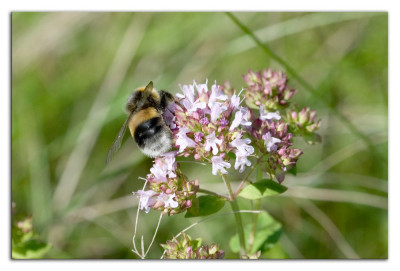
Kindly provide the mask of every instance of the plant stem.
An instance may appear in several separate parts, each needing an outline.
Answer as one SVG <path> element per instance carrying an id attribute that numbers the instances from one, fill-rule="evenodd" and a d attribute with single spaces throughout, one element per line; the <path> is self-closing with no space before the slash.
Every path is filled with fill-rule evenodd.
<path id="1" fill-rule="evenodd" d="M 246 251 L 246 247 L 245 238 L 242 220 L 240 212 L 240 209 L 234 196 L 232 189 L 228 180 L 225 175 L 221 174 L 221 176 L 226 186 L 230 196 L 230 204 L 234 214 L 237 226 L 238 233 L 240 246 L 240 255 L 244 255 Z"/>
<path id="2" fill-rule="evenodd" d="M 245 237 L 244 232 L 242 220 L 239 207 L 235 199 L 234 201 L 230 201 L 231 207 L 234 213 L 235 218 L 237 226 L 239 238 L 240 248 L 240 255 L 245 255 L 246 249 Z"/>
<path id="3" fill-rule="evenodd" d="M 248 182 L 248 179 L 254 171 L 264 156 L 264 154 L 261 154 L 260 156 L 254 164 L 246 175 L 241 182 L 238 187 L 235 193 L 233 198 L 235 199 L 238 195 L 242 189 L 245 183 Z"/>
<path id="4" fill-rule="evenodd" d="M 254 242 L 257 229 L 257 225 L 258 215 L 259 215 L 258 213 L 254 213 L 253 218 L 253 225 L 252 230 L 250 234 L 249 241 L 248 253 L 250 254 L 252 249 L 253 249 Z M 261 203 L 260 199 L 256 199 L 258 200 L 254 200 L 254 208 L 252 207 L 253 210 L 257 209 L 258 210 L 260 209 L 260 205 Z"/>

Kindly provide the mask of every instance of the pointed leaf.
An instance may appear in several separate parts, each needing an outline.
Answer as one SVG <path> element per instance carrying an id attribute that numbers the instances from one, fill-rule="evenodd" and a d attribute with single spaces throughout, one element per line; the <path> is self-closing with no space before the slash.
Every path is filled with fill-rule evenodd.
<path id="1" fill-rule="evenodd" d="M 287 187 L 281 185 L 274 181 L 266 179 L 250 184 L 245 187 L 239 194 L 241 197 L 252 200 L 259 199 L 265 197 L 283 193 L 287 190 Z"/>
<path id="2" fill-rule="evenodd" d="M 204 195 L 206 196 L 201 196 L 196 199 L 196 203 L 190 208 L 187 211 L 185 217 L 189 217 L 206 216 L 217 212 L 221 209 L 222 209 L 225 203 L 225 200 L 219 197 L 210 195 Z"/>

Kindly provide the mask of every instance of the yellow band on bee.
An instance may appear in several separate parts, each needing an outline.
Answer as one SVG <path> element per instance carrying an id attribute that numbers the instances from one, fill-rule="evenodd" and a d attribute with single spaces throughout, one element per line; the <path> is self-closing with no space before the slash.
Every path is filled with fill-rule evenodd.
<path id="1" fill-rule="evenodd" d="M 152 118 L 160 116 L 159 115 L 157 111 L 154 107 L 149 107 L 138 112 L 130 119 L 129 123 L 129 127 L 132 137 L 134 137 L 134 134 L 136 127 L 142 123 Z"/>

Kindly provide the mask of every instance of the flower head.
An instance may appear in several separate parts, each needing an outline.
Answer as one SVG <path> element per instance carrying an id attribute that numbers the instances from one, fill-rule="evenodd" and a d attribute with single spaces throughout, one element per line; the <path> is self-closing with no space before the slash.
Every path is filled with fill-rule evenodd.
<path id="1" fill-rule="evenodd" d="M 173 132 L 176 147 L 179 147 L 179 155 L 183 154 L 186 156 L 192 155 L 197 160 L 203 160 L 212 163 L 213 167 L 212 173 L 216 175 L 219 170 L 223 175 L 227 173 L 226 169 L 229 162 L 229 157 L 227 153 L 237 151 L 234 145 L 231 144 L 236 138 L 241 137 L 246 132 L 241 128 L 251 126 L 250 117 L 250 113 L 248 109 L 240 106 L 240 97 L 233 91 L 234 95 L 229 95 L 225 90 L 225 86 L 220 86 L 214 83 L 209 91 L 207 83 L 199 85 L 195 84 L 190 86 L 181 86 L 183 93 L 178 95 L 180 107 L 175 114 L 176 117 L 174 121 L 176 128 Z M 191 102 L 205 103 L 206 107 L 197 107 L 196 111 L 192 111 L 186 104 L 187 100 Z M 252 164 L 246 157 L 249 155 L 245 152 L 241 156 L 243 162 L 236 169 L 244 170 L 244 167 Z M 251 140 L 247 139 L 249 145 Z M 219 157 L 216 161 L 214 157 Z"/>
<path id="2" fill-rule="evenodd" d="M 224 256 L 224 251 L 219 249 L 219 244 L 213 244 L 209 246 L 201 246 L 202 240 L 198 239 L 193 240 L 190 236 L 183 232 L 179 240 L 175 237 L 171 240 L 166 242 L 166 244 L 161 244 L 165 251 L 163 258 L 166 259 L 222 259 Z"/>
<path id="3" fill-rule="evenodd" d="M 286 75 L 282 72 L 277 72 L 269 69 L 258 72 L 252 72 L 250 69 L 247 74 L 243 75 L 243 77 L 248 86 L 246 89 L 245 94 L 246 103 L 251 107 L 259 107 L 263 104 L 267 110 L 275 110 L 284 108 L 289 105 L 289 99 L 298 91 L 291 88 L 287 85 L 287 80 Z"/>
<path id="4" fill-rule="evenodd" d="M 303 136 L 307 143 L 312 144 L 319 143 L 321 140 L 321 138 L 316 132 L 321 125 L 321 118 L 317 121 L 315 120 L 316 116 L 316 111 L 312 110 L 308 107 L 301 110 L 302 111 L 288 110 L 287 113 L 287 120 L 289 127 L 293 134 Z"/>
<path id="5" fill-rule="evenodd" d="M 196 193 L 198 189 L 198 180 L 189 181 L 181 172 L 178 164 L 175 159 L 177 152 L 173 151 L 163 155 L 163 156 L 155 158 L 154 164 L 146 178 L 149 183 L 150 190 L 145 191 L 141 190 L 133 193 L 140 197 L 139 208 L 147 213 L 151 209 L 159 210 L 172 215 L 182 212 L 191 207 L 192 202 L 196 197 Z"/>

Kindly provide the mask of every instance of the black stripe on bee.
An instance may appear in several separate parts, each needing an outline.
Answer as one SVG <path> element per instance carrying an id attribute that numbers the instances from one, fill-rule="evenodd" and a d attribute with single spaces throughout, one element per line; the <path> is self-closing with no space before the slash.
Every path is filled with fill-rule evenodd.
<path id="1" fill-rule="evenodd" d="M 153 137 L 156 134 L 162 129 L 162 125 L 160 122 L 160 118 L 158 117 L 154 117 L 144 122 L 137 126 L 135 130 L 134 136 L 136 143 L 140 146 L 138 147 L 143 147 L 145 144 L 146 139 Z"/>
<path id="2" fill-rule="evenodd" d="M 170 102 L 174 100 L 174 96 L 168 92 L 163 90 L 161 90 L 159 91 L 161 99 L 160 100 L 160 105 L 163 111 L 164 111 Z"/>

